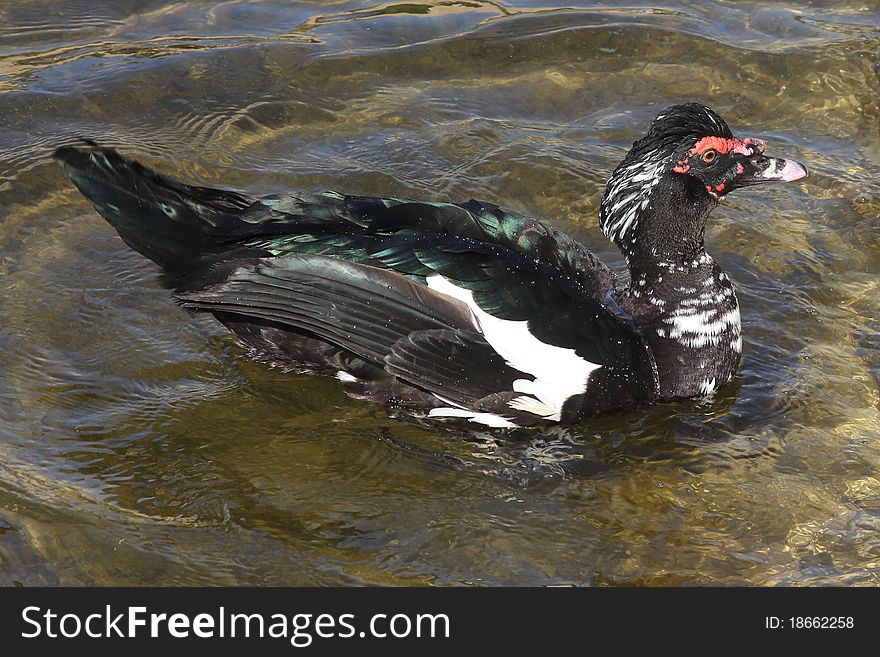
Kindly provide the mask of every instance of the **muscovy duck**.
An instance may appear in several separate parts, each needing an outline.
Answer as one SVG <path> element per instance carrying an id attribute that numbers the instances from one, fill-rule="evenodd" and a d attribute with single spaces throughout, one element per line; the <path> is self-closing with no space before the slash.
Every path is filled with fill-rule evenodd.
<path id="1" fill-rule="evenodd" d="M 735 138 L 727 124 L 709 107 L 689 102 L 663 110 L 609 178 L 600 210 L 600 227 L 624 254 L 630 273 L 630 286 L 621 289 L 613 272 L 572 238 L 533 218 L 484 202 L 447 203 L 350 196 L 335 192 L 277 194 L 258 199 L 243 193 L 183 185 L 95 143 L 59 148 L 55 154 L 74 183 L 129 246 L 161 265 L 184 308 L 212 313 L 258 358 L 304 372 L 335 375 L 352 396 L 427 409 L 430 417 L 458 417 L 496 427 L 535 426 L 557 422 L 569 423 L 646 403 L 711 394 L 733 377 L 741 358 L 740 312 L 732 283 L 704 248 L 704 228 L 710 211 L 733 189 L 771 181 L 797 181 L 808 173 L 798 162 L 765 156 L 762 140 Z"/>

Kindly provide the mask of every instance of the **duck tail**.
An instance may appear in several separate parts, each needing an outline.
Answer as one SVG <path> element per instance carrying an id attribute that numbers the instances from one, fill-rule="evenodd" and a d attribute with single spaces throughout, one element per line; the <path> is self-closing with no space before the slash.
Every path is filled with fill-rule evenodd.
<path id="1" fill-rule="evenodd" d="M 60 147 L 53 156 L 59 161 L 72 181 L 95 208 L 118 232 L 124 241 L 134 249 L 168 270 L 178 269 L 200 255 L 217 251 L 217 237 L 226 232 L 230 226 L 239 222 L 238 216 L 256 200 L 237 192 L 185 185 L 160 174 L 107 148 L 103 148 L 90 141 L 83 141 L 81 145 Z"/>

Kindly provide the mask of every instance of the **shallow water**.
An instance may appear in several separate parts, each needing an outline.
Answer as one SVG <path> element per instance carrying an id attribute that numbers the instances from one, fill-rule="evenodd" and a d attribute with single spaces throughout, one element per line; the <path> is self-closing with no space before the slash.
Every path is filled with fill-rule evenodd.
<path id="1" fill-rule="evenodd" d="M 880 7 L 870 1 L 559 3 L 537 1 L 277 2 L 0 1 L 0 584 L 641 584 L 879 584 L 880 554 Z M 661 107 L 685 100 L 701 100 L 718 110 L 739 134 L 763 137 L 771 153 L 804 161 L 814 174 L 800 184 L 739 191 L 713 213 L 706 244 L 737 285 L 743 316 L 744 364 L 736 379 L 710 403 L 673 403 L 565 429 L 504 433 L 426 422 L 392 409 L 347 399 L 334 380 L 291 375 L 248 361 L 215 321 L 180 310 L 160 284 L 157 267 L 127 248 L 48 159 L 55 146 L 75 136 L 90 136 L 186 181 L 265 193 L 296 189 L 460 201 L 476 197 L 548 218 L 619 268 L 623 260 L 597 229 L 597 213 L 605 178 Z"/>

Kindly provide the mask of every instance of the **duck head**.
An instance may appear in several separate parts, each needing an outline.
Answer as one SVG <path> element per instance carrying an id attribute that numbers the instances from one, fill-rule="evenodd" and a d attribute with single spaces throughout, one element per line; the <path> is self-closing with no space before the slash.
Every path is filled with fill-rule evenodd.
<path id="1" fill-rule="evenodd" d="M 766 145 L 759 139 L 735 137 L 724 120 L 710 108 L 697 103 L 670 106 L 658 115 L 643 138 L 637 141 L 609 179 L 600 210 L 600 221 L 603 232 L 630 258 L 638 255 L 690 255 L 702 249 L 705 223 L 709 213 L 729 193 L 737 188 L 775 181 L 795 181 L 807 176 L 807 169 L 798 162 L 765 155 Z"/>

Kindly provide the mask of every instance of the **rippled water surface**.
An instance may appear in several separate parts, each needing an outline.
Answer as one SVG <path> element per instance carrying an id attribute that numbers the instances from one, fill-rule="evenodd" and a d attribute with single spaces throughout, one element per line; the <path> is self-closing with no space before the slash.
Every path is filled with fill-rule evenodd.
<path id="1" fill-rule="evenodd" d="M 880 57 L 880 9 L 874 1 L 754 2 L 552 2 L 548 0 L 370 2 L 0 0 L 0 584 L 639 584 L 880 584 Z M 213 319 L 193 316 L 173 304 L 152 263 L 128 249 L 48 159 L 53 147 L 76 136 L 92 137 L 186 181 L 266 193 L 295 189 L 459 201 L 480 198 L 547 218 L 619 268 L 623 260 L 597 229 L 597 212 L 605 179 L 661 107 L 685 100 L 700 100 L 720 111 L 738 134 L 763 137 L 773 153 L 806 162 L 814 174 L 802 183 L 735 192 L 711 217 L 706 246 L 737 284 L 743 314 L 744 364 L 737 378 L 711 402 L 663 405 L 566 429 L 498 433 L 430 422 L 344 396 L 335 380 L 291 375 L 248 361 Z"/>

